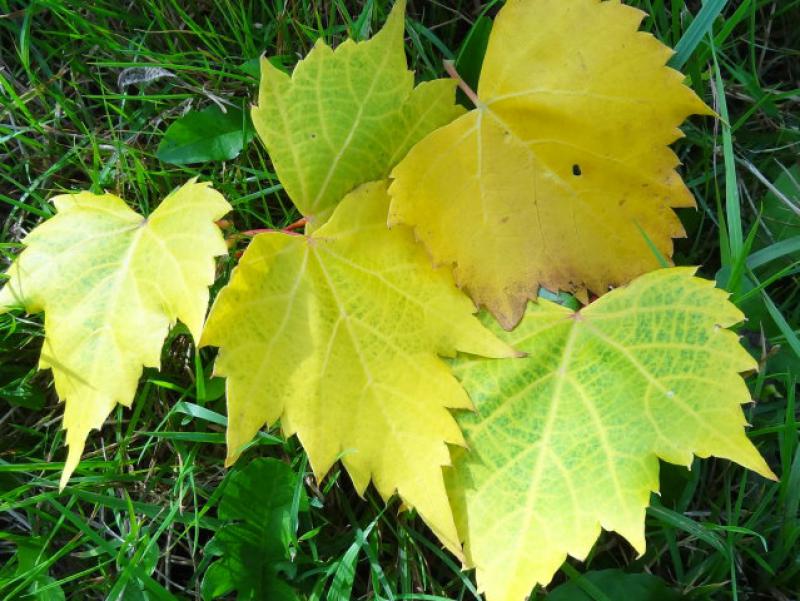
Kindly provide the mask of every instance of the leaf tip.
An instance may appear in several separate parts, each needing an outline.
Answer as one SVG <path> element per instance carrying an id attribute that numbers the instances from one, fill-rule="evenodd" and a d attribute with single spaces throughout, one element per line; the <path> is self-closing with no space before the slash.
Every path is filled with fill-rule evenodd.
<path id="1" fill-rule="evenodd" d="M 744 465 L 756 473 L 768 480 L 776 482 L 780 481 L 780 479 L 770 467 L 759 451 L 757 450 L 755 446 L 752 446 L 754 456 L 752 461 Z"/>
<path id="2" fill-rule="evenodd" d="M 59 493 L 63 492 L 67 484 L 79 463 L 84 446 L 84 443 L 79 443 L 73 440 L 73 441 L 67 443 L 68 449 L 67 458 L 59 482 Z"/>

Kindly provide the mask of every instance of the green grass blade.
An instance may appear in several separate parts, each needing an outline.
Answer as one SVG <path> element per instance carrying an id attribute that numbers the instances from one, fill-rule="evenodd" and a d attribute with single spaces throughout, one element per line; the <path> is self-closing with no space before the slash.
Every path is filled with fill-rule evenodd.
<path id="1" fill-rule="evenodd" d="M 669 63 L 673 68 L 680 69 L 685 65 L 705 35 L 711 31 L 715 20 L 726 6 L 729 0 L 708 0 L 703 6 L 689 27 L 685 32 L 675 47 L 675 54 L 672 58 Z"/>

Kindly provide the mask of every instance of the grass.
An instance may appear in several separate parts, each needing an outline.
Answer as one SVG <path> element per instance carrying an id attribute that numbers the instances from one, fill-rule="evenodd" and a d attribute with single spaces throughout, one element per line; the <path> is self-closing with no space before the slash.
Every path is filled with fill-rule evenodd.
<path id="1" fill-rule="evenodd" d="M 628 2 L 649 12 L 645 27 L 679 52 L 673 60 L 722 120 L 693 119 L 685 126 L 686 138 L 677 145 L 685 178 L 698 199 L 699 210 L 681 212 L 688 236 L 677 244 L 676 263 L 702 265 L 701 272 L 729 289 L 750 319 L 742 334 L 762 366 L 748 381 L 757 403 L 747 408 L 751 436 L 781 479 L 770 483 L 722 460 L 698 461 L 691 471 L 664 465 L 661 497 L 655 497 L 647 518 L 648 552 L 640 558 L 617 536 L 605 533 L 583 565 L 573 559 L 553 584 L 580 577 L 584 571 L 613 567 L 656 574 L 689 599 L 796 599 L 800 586 L 800 458 L 797 393 L 800 364 L 799 219 L 782 201 L 800 203 L 796 187 L 782 174 L 796 166 L 800 141 L 800 0 L 706 0 L 636 0 Z M 257 81 L 240 67 L 265 51 L 290 64 L 306 53 L 318 36 L 334 44 L 348 35 L 363 37 L 386 17 L 387 0 L 314 2 L 144 0 L 134 3 L 39 0 L 23 3 L 0 0 L 0 263 L 4 268 L 20 247 L 21 236 L 54 211 L 47 200 L 56 193 L 81 189 L 112 190 L 145 214 L 169 191 L 195 174 L 210 181 L 234 204 L 237 229 L 283 227 L 298 217 L 283 193 L 262 147 L 254 141 L 238 159 L 188 168 L 162 164 L 154 155 L 167 126 L 188 109 L 252 99 Z M 225 411 L 220 382 L 210 376 L 213 351 L 196 352 L 180 326 L 171 334 L 164 351 L 162 371 L 146 371 L 132 410 L 118 409 L 88 444 L 84 460 L 64 494 L 56 489 L 64 454 L 60 415 L 49 375 L 35 372 L 42 333 L 41 316 L 0 316 L 0 567 L 0 594 L 6 599 L 40 598 L 137 599 L 197 598 L 210 555 L 207 543 L 220 527 L 216 507 L 229 476 L 223 468 Z M 478 599 L 474 584 L 415 517 L 384 506 L 372 491 L 359 500 L 345 475 L 335 470 L 322 484 L 312 481 L 300 444 L 269 432 L 257 439 L 246 455 L 282 458 L 305 478 L 310 511 L 293 514 L 299 528 L 288 578 L 311 599 Z M 483 10 L 495 2 L 411 2 L 406 41 L 411 64 L 421 80 L 443 75 L 442 58 L 474 59 L 475 43 L 460 57 L 460 45 Z M 120 73 L 136 78 L 140 67 L 158 67 L 171 76 L 119 86 Z"/>

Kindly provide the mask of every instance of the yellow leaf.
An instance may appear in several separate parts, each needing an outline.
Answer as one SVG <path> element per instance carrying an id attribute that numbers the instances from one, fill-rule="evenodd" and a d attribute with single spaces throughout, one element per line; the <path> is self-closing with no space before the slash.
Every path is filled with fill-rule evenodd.
<path id="1" fill-rule="evenodd" d="M 536 298 L 539 287 L 600 293 L 659 266 L 641 231 L 667 256 L 672 255 L 672 239 L 685 233 L 672 208 L 695 206 L 690 193 L 674 169 L 679 161 L 667 145 L 682 135 L 677 126 L 690 114 L 711 112 L 683 82 L 681 74 L 664 66 L 672 52 L 648 33 L 636 31 L 644 13 L 615 1 L 583 0 L 510 0 L 500 11 L 492 31 L 480 79 L 477 108 L 421 140 L 392 172 L 390 223 L 411 224 L 438 264 L 454 264 L 455 278 L 479 305 L 487 307 L 507 330 L 519 321 L 528 299 Z"/>
<path id="2" fill-rule="evenodd" d="M 489 601 L 522 601 L 536 584 L 547 584 L 568 555 L 584 560 L 602 528 L 620 533 L 641 553 L 645 551 L 644 518 L 651 491 L 658 491 L 659 459 L 690 467 L 694 455 L 726 457 L 767 477 L 775 477 L 744 432 L 745 420 L 739 404 L 750 402 L 749 390 L 738 373 L 757 368 L 755 360 L 741 347 L 735 334 L 725 329 L 744 319 L 742 314 L 712 282 L 693 277 L 694 268 L 670 268 L 643 275 L 628 286 L 613 291 L 577 313 L 548 301 L 532 302 L 520 325 L 502 338 L 529 354 L 523 359 L 492 361 L 467 358 L 458 360 L 455 369 L 477 409 L 457 416 L 469 449 L 454 449 L 452 469 L 446 469 L 446 479 L 458 528 L 469 564 L 477 568 L 478 583 Z"/>
<path id="3" fill-rule="evenodd" d="M 312 229 L 324 223 L 343 196 L 362 183 L 387 177 L 389 172 L 414 144 L 435 128 L 451 121 L 465 111 L 455 103 L 455 81 L 437 80 L 413 86 L 413 74 L 407 67 L 403 41 L 405 0 L 398 0 L 383 29 L 368 41 L 357 43 L 349 39 L 333 50 L 320 39 L 306 58 L 297 65 L 291 77 L 276 68 L 264 57 L 261 62 L 261 77 L 258 105 L 252 109 L 253 123 L 269 154 L 278 175 L 292 201 L 307 218 Z"/>
<path id="4" fill-rule="evenodd" d="M 371 480 L 386 500 L 396 491 L 404 503 L 415 508 L 452 551 L 460 552 L 443 481 L 442 466 L 450 462 L 446 443 L 463 444 L 462 436 L 448 408 L 470 408 L 468 397 L 439 355 L 453 356 L 457 351 L 495 357 L 514 353 L 478 322 L 472 302 L 454 286 L 449 270 L 435 270 L 408 228 L 386 229 L 385 221 L 389 202 L 385 181 L 363 185 L 343 199 L 328 222 L 308 237 L 271 232 L 255 236 L 212 308 L 201 343 L 221 347 L 214 372 L 227 378 L 229 465 L 263 425 L 280 419 L 286 435 L 298 434 L 317 477 L 322 478 L 340 457 L 360 495 Z"/>
<path id="5" fill-rule="evenodd" d="M 192 180 L 166 198 L 147 219 L 133 211 L 118 197 L 110 194 L 96 195 L 88 192 L 54 197 L 57 214 L 33 230 L 23 241 L 27 247 L 9 269 L 10 279 L 0 293 L 0 313 L 21 305 L 30 313 L 45 311 L 45 337 L 39 367 L 52 369 L 58 397 L 65 402 L 64 425 L 69 452 L 61 480 L 62 489 L 78 463 L 89 431 L 99 429 L 116 404 L 131 405 L 143 366 L 159 367 L 161 347 L 170 327 L 179 318 L 198 340 L 208 301 L 208 287 L 215 279 L 214 257 L 228 252 L 215 221 L 231 209 L 220 194 L 205 184 Z"/>

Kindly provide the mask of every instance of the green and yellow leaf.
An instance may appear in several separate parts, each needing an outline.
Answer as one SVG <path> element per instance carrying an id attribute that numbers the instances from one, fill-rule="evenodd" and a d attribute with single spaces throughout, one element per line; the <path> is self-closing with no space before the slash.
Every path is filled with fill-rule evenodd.
<path id="1" fill-rule="evenodd" d="M 88 434 L 93 429 L 99 429 L 117 403 L 130 407 L 143 367 L 159 367 L 161 347 L 171 325 L 179 318 L 199 340 L 208 301 L 208 286 L 214 281 L 214 257 L 227 253 L 226 243 L 214 222 L 231 209 L 221 195 L 204 183 L 189 182 L 166 198 L 147 219 L 129 208 L 121 198 L 110 194 L 96 195 L 88 192 L 54 197 L 57 214 L 33 230 L 22 242 L 27 246 L 9 270 L 10 279 L 0 291 L 0 313 L 22 305 L 29 313 L 45 312 L 45 336 L 39 368 L 52 370 L 58 397 L 65 402 L 64 425 L 69 452 L 60 483 L 63 488 L 78 463 Z"/>
<path id="2" fill-rule="evenodd" d="M 672 239 L 685 233 L 672 208 L 695 206 L 692 196 L 675 170 L 679 160 L 667 145 L 682 135 L 678 127 L 689 114 L 711 112 L 683 82 L 681 74 L 665 66 L 672 52 L 651 35 L 637 30 L 644 13 L 613 0 L 510 0 L 498 13 L 481 72 L 476 109 L 432 133 L 418 143 L 392 172 L 390 222 L 412 225 L 438 264 L 454 264 L 455 278 L 479 305 L 487 307 L 508 330 L 521 319 L 527 300 L 536 297 L 539 287 L 600 294 L 659 266 L 641 231 L 667 256 L 672 255 Z"/>
<path id="3" fill-rule="evenodd" d="M 276 68 L 264 57 L 261 62 L 261 79 L 258 103 L 252 110 L 253 123 L 289 196 L 313 228 L 323 224 L 343 196 L 360 184 L 384 178 L 414 144 L 434 129 L 451 121 L 464 112 L 455 102 L 455 81 L 436 80 L 414 87 L 413 73 L 408 70 L 403 43 L 405 0 L 398 0 L 383 29 L 370 40 L 357 43 L 349 39 L 333 50 L 320 39 L 306 58 L 298 64 L 290 76 Z"/>
<path id="4" fill-rule="evenodd" d="M 470 408 L 468 397 L 439 355 L 452 356 L 458 351 L 491 357 L 510 356 L 514 352 L 479 323 L 471 300 L 455 287 L 449 270 L 435 270 L 408 228 L 387 229 L 385 221 L 389 201 L 385 181 L 365 184 L 346 197 L 326 224 L 307 237 L 278 232 L 256 235 L 213 305 L 201 343 L 221 347 L 214 371 L 227 379 L 229 465 L 263 425 L 280 419 L 285 435 L 297 434 L 319 479 L 340 457 L 360 494 L 372 480 L 384 499 L 397 492 L 403 501 L 416 509 L 452 551 L 460 552 L 443 480 L 442 466 L 450 462 L 447 444 L 464 444 L 451 410 Z"/>
<path id="5" fill-rule="evenodd" d="M 608 294 L 577 313 L 545 300 L 531 305 L 519 326 L 502 338 L 529 356 L 521 359 L 494 361 L 466 358 L 457 361 L 455 371 L 469 393 L 477 412 L 461 412 L 458 417 L 469 450 L 453 449 L 453 469 L 446 469 L 446 480 L 468 564 L 477 568 L 478 583 L 490 601 L 523 601 L 536 583 L 548 583 L 567 555 L 585 559 L 602 528 L 620 533 L 641 553 L 645 548 L 644 519 L 651 492 L 658 490 L 659 459 L 689 467 L 694 455 L 726 457 L 767 477 L 775 477 L 744 432 L 745 420 L 740 404 L 751 401 L 748 389 L 739 373 L 757 368 L 756 362 L 739 344 L 736 334 L 726 329 L 744 319 L 742 314 L 712 282 L 693 277 L 693 268 L 672 268 L 652 272 Z"/>

